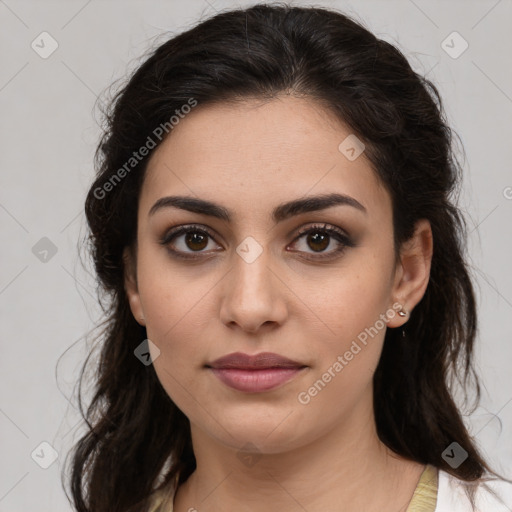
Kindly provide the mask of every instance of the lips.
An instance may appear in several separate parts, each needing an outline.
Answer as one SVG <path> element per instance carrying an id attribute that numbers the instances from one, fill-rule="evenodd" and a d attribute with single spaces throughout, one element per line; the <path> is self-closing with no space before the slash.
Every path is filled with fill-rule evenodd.
<path id="1" fill-rule="evenodd" d="M 254 355 L 237 352 L 222 357 L 207 365 L 209 367 L 219 369 L 230 369 L 253 370 L 257 370 L 275 368 L 298 368 L 305 367 L 305 365 L 274 353 L 266 352 Z"/>
<path id="2" fill-rule="evenodd" d="M 222 357 L 206 365 L 219 380 L 229 387 L 240 391 L 256 393 L 272 390 L 284 384 L 302 372 L 308 366 L 276 354 L 267 352 L 252 356 L 244 353 L 233 353 Z"/>

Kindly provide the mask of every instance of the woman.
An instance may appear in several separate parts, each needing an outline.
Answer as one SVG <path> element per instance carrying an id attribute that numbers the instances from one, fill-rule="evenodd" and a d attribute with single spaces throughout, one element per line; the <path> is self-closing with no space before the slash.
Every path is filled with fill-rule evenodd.
<path id="1" fill-rule="evenodd" d="M 467 391 L 472 380 L 478 400 L 479 388 L 471 360 L 477 319 L 473 289 L 464 258 L 464 222 L 451 196 L 460 180 L 460 167 L 452 152 L 452 132 L 446 123 L 436 86 L 413 72 L 403 54 L 344 15 L 324 9 L 261 5 L 219 14 L 162 44 L 138 69 L 112 103 L 105 134 L 97 152 L 99 172 L 85 202 L 97 275 L 110 301 L 94 397 L 86 415 L 90 429 L 73 451 L 71 486 L 75 507 L 79 512 L 264 510 L 448 512 L 476 510 L 507 511 L 511 505 L 511 486 L 503 481 L 485 484 L 495 473 L 486 463 L 467 430 L 449 387 L 456 375 Z"/>

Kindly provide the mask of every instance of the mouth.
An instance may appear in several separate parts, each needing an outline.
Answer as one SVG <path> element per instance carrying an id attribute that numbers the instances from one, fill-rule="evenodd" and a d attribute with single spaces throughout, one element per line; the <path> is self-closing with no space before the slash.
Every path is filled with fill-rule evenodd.
<path id="1" fill-rule="evenodd" d="M 218 369 L 259 370 L 277 368 L 287 368 L 287 369 L 304 367 L 305 365 L 275 353 L 265 352 L 253 355 L 246 354 L 241 352 L 235 352 L 219 358 L 205 366 Z"/>
<path id="2" fill-rule="evenodd" d="M 233 353 L 218 359 L 211 363 L 205 365 L 219 380 L 229 387 L 241 391 L 254 393 L 272 390 L 288 382 L 306 369 L 306 365 L 277 354 L 269 353 L 261 353 L 253 356 L 242 353 Z"/>
<path id="3" fill-rule="evenodd" d="M 239 391 L 254 393 L 272 390 L 286 383 L 308 367 L 301 368 L 271 368 L 255 370 L 229 369 L 225 369 L 211 368 L 211 370 L 218 379 L 226 385 Z"/>

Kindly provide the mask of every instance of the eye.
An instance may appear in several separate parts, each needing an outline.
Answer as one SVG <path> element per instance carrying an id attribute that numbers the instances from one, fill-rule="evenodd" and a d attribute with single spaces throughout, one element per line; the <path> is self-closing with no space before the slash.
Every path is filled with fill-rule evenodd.
<path id="1" fill-rule="evenodd" d="M 353 247 L 355 245 L 344 231 L 333 226 L 327 228 L 328 224 L 318 225 L 310 226 L 300 231 L 294 242 L 305 238 L 306 245 L 313 249 L 313 254 L 322 254 L 319 256 L 314 256 L 307 259 L 325 259 L 334 257 L 341 254 L 348 247 Z M 331 244 L 333 238 L 338 246 L 335 250 L 325 251 Z M 310 254 L 306 251 L 298 251 Z"/>
<path id="2" fill-rule="evenodd" d="M 162 245 L 166 246 L 169 251 L 174 255 L 185 259 L 193 259 L 201 256 L 200 255 L 196 256 L 192 253 L 202 253 L 205 248 L 208 247 L 209 238 L 213 239 L 213 236 L 211 232 L 205 228 L 195 225 L 187 225 L 185 226 L 181 226 L 166 233 L 160 241 Z M 181 244 L 177 244 L 174 241 L 184 236 Z M 177 248 L 173 248 L 176 244 Z M 187 249 L 191 249 L 191 251 L 187 251 Z"/>

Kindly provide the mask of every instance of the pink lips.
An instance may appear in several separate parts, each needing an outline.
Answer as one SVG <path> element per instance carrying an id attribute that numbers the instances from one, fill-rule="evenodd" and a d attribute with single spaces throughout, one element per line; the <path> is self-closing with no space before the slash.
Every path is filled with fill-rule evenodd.
<path id="1" fill-rule="evenodd" d="M 258 354 L 252 356 L 241 352 L 237 352 L 222 357 L 207 365 L 206 366 L 212 370 L 213 374 L 217 377 L 225 384 L 239 391 L 252 392 L 261 392 L 276 388 L 288 381 L 307 366 L 276 354 L 267 352 Z"/>

